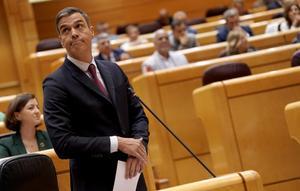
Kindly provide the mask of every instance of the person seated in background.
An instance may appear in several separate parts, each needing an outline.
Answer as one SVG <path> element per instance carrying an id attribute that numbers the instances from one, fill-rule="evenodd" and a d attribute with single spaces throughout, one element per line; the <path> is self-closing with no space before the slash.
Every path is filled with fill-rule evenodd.
<path id="1" fill-rule="evenodd" d="M 300 50 L 297 50 L 293 55 L 291 61 L 291 66 L 293 67 L 300 66 Z"/>
<path id="2" fill-rule="evenodd" d="M 177 20 L 178 21 L 182 21 L 187 25 L 187 19 L 188 21 L 187 16 L 187 14 L 183 11 L 178 11 L 174 13 L 173 17 L 173 21 Z M 186 29 L 188 33 L 197 34 L 197 31 L 189 26 L 187 26 L 186 25 Z"/>
<path id="3" fill-rule="evenodd" d="M 163 10 L 162 8 L 159 12 L 159 16 L 157 20 L 155 21 L 158 23 L 159 23 L 161 27 L 169 25 L 172 23 L 172 18 L 167 10 L 163 8 Z"/>
<path id="4" fill-rule="evenodd" d="M 232 8 L 234 8 L 238 10 L 239 15 L 244 15 L 248 14 L 248 12 L 246 8 L 245 9 L 245 5 L 244 0 L 233 0 L 232 3 Z"/>
<path id="5" fill-rule="evenodd" d="M 267 25 L 265 32 L 266 33 L 274 33 L 282 31 L 286 31 L 290 29 L 299 27 L 300 25 L 300 8 L 296 1 L 286 1 L 284 4 L 284 16 L 285 20 L 284 21 L 276 22 L 271 23 Z"/>
<path id="6" fill-rule="evenodd" d="M 268 10 L 279 8 L 281 8 L 283 5 L 283 0 L 257 0 L 253 3 L 252 7 L 255 8 L 264 6 L 267 7 Z"/>
<path id="7" fill-rule="evenodd" d="M 227 48 L 223 51 L 220 53 L 220 57 L 235 55 L 243 53 L 251 52 L 256 50 L 255 48 L 250 46 L 248 42 L 246 33 L 243 30 L 237 29 L 230 32 L 227 39 Z"/>
<path id="8" fill-rule="evenodd" d="M 237 9 L 233 8 L 229 9 L 224 12 L 224 18 L 226 22 L 225 25 L 222 26 L 218 28 L 217 41 L 218 42 L 222 42 L 226 41 L 228 33 L 234 29 L 240 29 L 245 31 L 248 37 L 249 36 L 253 36 L 253 33 L 250 27 L 248 26 L 241 26 L 239 23 L 239 14 Z"/>
<path id="9" fill-rule="evenodd" d="M 300 33 L 297 33 L 296 37 L 292 40 L 292 43 L 300 43 Z"/>
<path id="10" fill-rule="evenodd" d="M 16 155 L 30 153 L 34 152 L 49 149 L 53 147 L 47 133 L 36 128 L 41 125 L 42 121 L 38 103 L 34 95 L 29 93 L 24 93 L 17 96 L 9 105 L 6 114 L 5 120 L 5 124 L 8 129 L 16 132 L 16 133 L 6 137 L 0 138 L 0 158 L 2 158 Z"/>
<path id="11" fill-rule="evenodd" d="M 186 28 L 186 24 L 184 21 L 178 20 L 174 20 L 172 23 L 171 27 L 172 31 L 169 36 L 169 40 L 171 44 L 172 50 L 180 50 L 194 47 L 198 46 L 197 41 L 195 35 L 187 32 Z"/>
<path id="12" fill-rule="evenodd" d="M 118 35 L 112 34 L 110 33 L 109 28 L 109 24 L 106 22 L 101 21 L 97 23 L 96 26 L 97 35 L 95 35 L 93 39 L 93 43 L 97 43 L 98 41 L 98 37 L 102 35 L 102 34 L 106 34 L 108 35 L 108 39 L 110 40 L 114 40 L 118 38 Z"/>
<path id="13" fill-rule="evenodd" d="M 167 32 L 163 29 L 158 29 L 154 34 L 154 45 L 156 50 L 142 65 L 142 72 L 144 73 L 148 72 L 153 71 L 170 68 L 188 64 L 188 62 L 185 57 L 185 56 L 180 53 L 181 52 L 176 52 L 170 51 L 171 47 L 168 36 Z"/>
<path id="14" fill-rule="evenodd" d="M 111 46 L 109 38 L 110 37 L 106 34 L 101 34 L 103 35 L 99 35 L 98 38 L 97 46 L 99 53 L 95 58 L 101 60 L 109 60 L 107 61 L 115 62 L 128 59 L 130 58 L 130 55 L 120 48 L 113 49 Z"/>
<path id="15" fill-rule="evenodd" d="M 125 50 L 131 47 L 137 46 L 138 45 L 143 44 L 148 42 L 147 40 L 139 37 L 140 33 L 138 27 L 134 25 L 129 25 L 128 27 L 127 25 L 126 31 L 127 35 L 129 39 L 129 40 L 121 45 L 121 48 Z"/>

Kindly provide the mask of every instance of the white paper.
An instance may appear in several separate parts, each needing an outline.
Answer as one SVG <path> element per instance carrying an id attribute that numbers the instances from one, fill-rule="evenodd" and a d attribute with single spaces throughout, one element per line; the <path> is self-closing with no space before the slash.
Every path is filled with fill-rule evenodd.
<path id="1" fill-rule="evenodd" d="M 113 191 L 136 191 L 137 184 L 139 179 L 140 173 L 138 173 L 135 177 L 128 179 L 125 178 L 126 168 L 126 162 L 120 161 L 118 161 L 116 173 L 115 180 L 114 184 Z"/>

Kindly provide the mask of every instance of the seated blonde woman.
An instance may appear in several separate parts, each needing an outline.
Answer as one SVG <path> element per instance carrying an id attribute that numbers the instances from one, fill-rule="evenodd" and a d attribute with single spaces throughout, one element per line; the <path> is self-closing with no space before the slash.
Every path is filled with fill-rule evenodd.
<path id="1" fill-rule="evenodd" d="M 6 114 L 5 121 L 6 127 L 10 130 L 17 132 L 11 135 L 0 138 L 0 158 L 2 158 L 16 155 L 30 153 L 38 151 L 53 148 L 47 133 L 43 131 L 35 129 L 41 124 L 41 115 L 38 104 L 37 100 L 33 94 L 28 93 L 24 93 L 17 96 L 9 105 Z"/>
<path id="2" fill-rule="evenodd" d="M 247 34 L 243 31 L 239 29 L 237 29 L 230 32 L 227 38 L 227 48 L 220 53 L 220 57 L 222 57 L 240 54 L 243 53 L 251 52 L 256 50 L 255 48 L 250 46 L 247 39 Z"/>

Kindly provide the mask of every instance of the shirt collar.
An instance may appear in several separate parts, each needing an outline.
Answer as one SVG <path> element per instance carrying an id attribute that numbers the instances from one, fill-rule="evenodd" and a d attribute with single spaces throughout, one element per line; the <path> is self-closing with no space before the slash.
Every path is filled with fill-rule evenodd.
<path id="1" fill-rule="evenodd" d="M 169 57 L 167 58 L 163 56 L 157 51 L 155 51 L 155 53 L 153 54 L 155 54 L 162 60 L 169 60 L 170 56 L 170 50 L 169 53 Z"/>
<path id="2" fill-rule="evenodd" d="M 96 66 L 97 69 L 97 66 L 93 57 L 92 62 L 93 63 L 89 63 L 78 60 L 74 58 L 69 55 L 67 55 L 67 59 L 68 59 L 81 70 L 85 72 L 89 71 L 88 70 L 89 65 L 92 64 Z"/>

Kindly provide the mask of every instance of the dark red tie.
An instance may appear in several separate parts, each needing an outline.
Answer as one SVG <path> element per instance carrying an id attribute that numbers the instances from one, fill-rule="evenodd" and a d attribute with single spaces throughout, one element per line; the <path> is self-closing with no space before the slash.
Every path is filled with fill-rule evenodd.
<path id="1" fill-rule="evenodd" d="M 98 87 L 101 92 L 107 97 L 109 97 L 108 93 L 105 88 L 104 86 L 98 78 L 96 72 L 96 68 L 94 64 L 90 64 L 88 68 L 88 70 L 92 77 L 92 79 L 94 82 Z"/>

